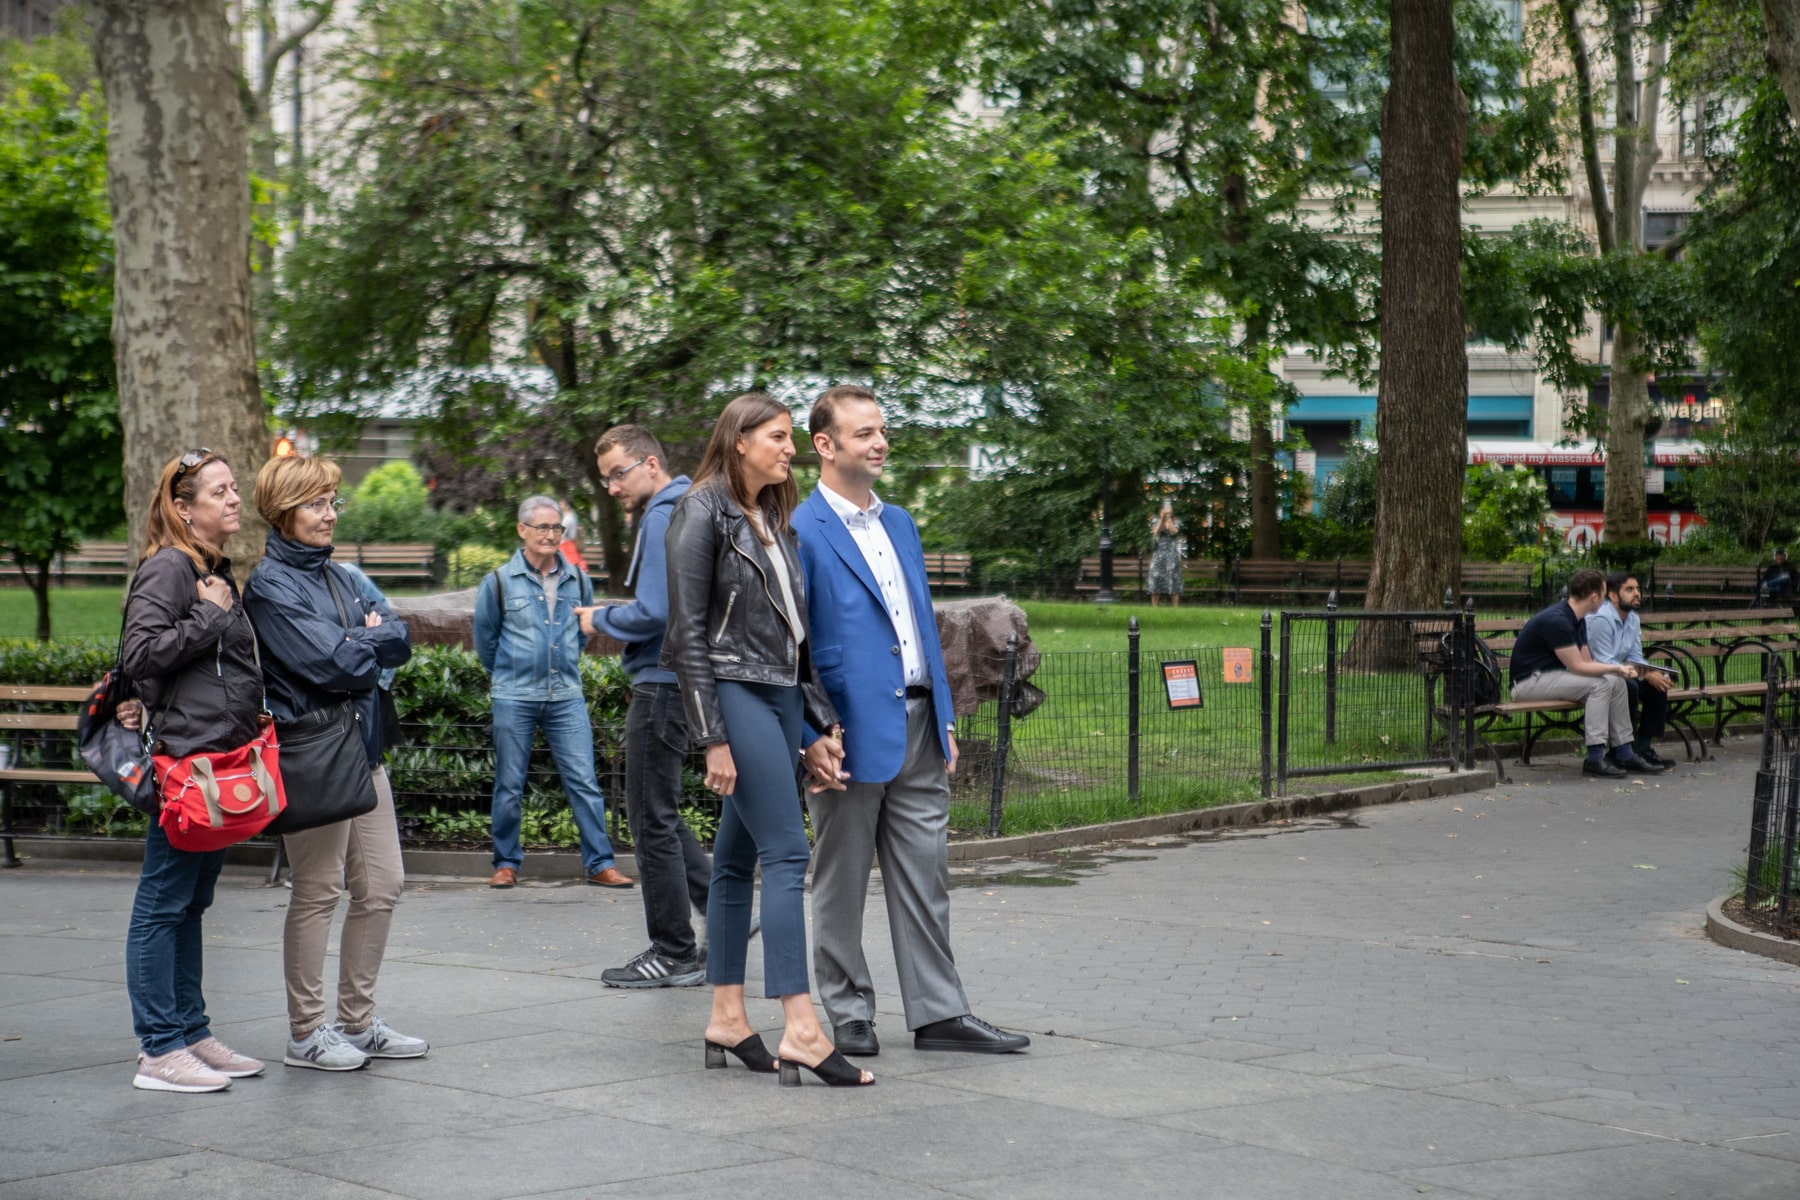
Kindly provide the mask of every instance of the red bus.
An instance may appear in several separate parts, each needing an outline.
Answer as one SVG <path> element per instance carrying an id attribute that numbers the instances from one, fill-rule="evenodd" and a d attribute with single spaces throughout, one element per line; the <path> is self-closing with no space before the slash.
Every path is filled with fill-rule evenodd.
<path id="1" fill-rule="evenodd" d="M 1604 525 L 1605 447 L 1595 442 L 1559 444 L 1526 441 L 1473 439 L 1468 442 L 1468 464 L 1492 463 L 1529 466 L 1545 480 L 1553 512 L 1552 520 L 1571 549 L 1583 549 L 1598 542 Z M 1690 530 L 1706 523 L 1691 507 L 1671 502 L 1668 490 L 1681 480 L 1681 472 L 1704 461 L 1700 443 L 1687 440 L 1658 440 L 1653 443 L 1653 466 L 1646 469 L 1647 515 L 1650 537 L 1665 544 L 1679 544 Z"/>

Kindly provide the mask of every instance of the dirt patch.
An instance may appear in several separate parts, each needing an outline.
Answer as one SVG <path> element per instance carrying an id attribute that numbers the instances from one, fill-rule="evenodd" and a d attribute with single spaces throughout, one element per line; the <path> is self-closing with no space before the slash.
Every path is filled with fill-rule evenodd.
<path id="1" fill-rule="evenodd" d="M 1742 896 L 1727 899 L 1721 907 L 1722 913 L 1728 918 L 1740 924 L 1770 935 L 1790 940 L 1800 940 L 1800 910 L 1793 906 L 1785 919 L 1772 909 L 1746 907 Z"/>

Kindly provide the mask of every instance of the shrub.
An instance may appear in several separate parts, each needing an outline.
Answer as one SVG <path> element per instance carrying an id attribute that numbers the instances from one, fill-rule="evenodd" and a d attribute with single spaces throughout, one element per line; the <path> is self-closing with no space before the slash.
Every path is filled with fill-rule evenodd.
<path id="1" fill-rule="evenodd" d="M 511 557 L 511 553 L 478 543 L 468 543 L 459 546 L 449 553 L 445 585 L 452 590 L 477 586 L 492 571 L 505 564 Z"/>
<path id="2" fill-rule="evenodd" d="M 1546 486 L 1540 474 L 1522 465 L 1509 468 L 1493 463 L 1467 468 L 1463 496 L 1463 556 L 1476 561 L 1501 562 L 1522 546 L 1540 553 L 1549 535 L 1545 525 L 1551 511 Z"/>
<path id="3" fill-rule="evenodd" d="M 372 471 L 355 490 L 339 522 L 335 536 L 340 543 L 437 542 L 445 524 L 445 517 L 429 508 L 429 492 L 418 472 L 409 461 L 388 462 Z"/>

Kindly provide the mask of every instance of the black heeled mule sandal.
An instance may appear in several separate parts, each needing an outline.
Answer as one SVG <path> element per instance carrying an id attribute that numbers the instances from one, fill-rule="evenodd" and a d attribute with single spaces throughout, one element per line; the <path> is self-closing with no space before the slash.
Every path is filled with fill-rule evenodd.
<path id="1" fill-rule="evenodd" d="M 724 1069 L 727 1065 L 726 1057 L 727 1053 L 739 1059 L 745 1067 L 754 1072 L 773 1073 L 777 1072 L 777 1062 L 769 1053 L 759 1034 L 754 1033 L 734 1046 L 726 1046 L 709 1040 L 705 1042 L 705 1069 Z"/>
<path id="2" fill-rule="evenodd" d="M 863 1080 L 861 1069 L 854 1066 L 835 1048 L 831 1054 L 815 1066 L 788 1060 L 776 1059 L 779 1069 L 779 1084 L 785 1087 L 800 1087 L 802 1082 L 799 1071 L 803 1067 L 829 1086 L 834 1087 L 848 1087 L 871 1086 L 877 1081 L 873 1078 Z"/>

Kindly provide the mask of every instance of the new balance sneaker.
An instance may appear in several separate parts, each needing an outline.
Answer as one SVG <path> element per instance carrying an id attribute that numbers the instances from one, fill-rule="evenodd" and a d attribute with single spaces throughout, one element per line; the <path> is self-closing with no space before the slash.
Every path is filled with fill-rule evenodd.
<path id="1" fill-rule="evenodd" d="M 328 1023 L 315 1028 L 306 1038 L 289 1041 L 284 1058 L 284 1065 L 332 1071 L 348 1071 L 362 1068 L 369 1060 L 369 1055 L 349 1042 L 344 1035 L 335 1025 Z"/>
<path id="2" fill-rule="evenodd" d="M 262 1073 L 266 1067 L 263 1062 L 236 1052 L 215 1037 L 211 1036 L 186 1048 L 206 1066 L 232 1079 L 253 1077 Z"/>
<path id="3" fill-rule="evenodd" d="M 405 1035 L 394 1030 L 376 1015 L 367 1029 L 356 1033 L 337 1027 L 349 1044 L 370 1058 L 403 1059 L 425 1057 L 431 1048 L 426 1040 Z"/>
<path id="4" fill-rule="evenodd" d="M 662 955 L 653 946 L 640 954 L 623 967 L 606 969 L 602 974 L 602 983 L 608 987 L 629 988 L 684 987 L 698 986 L 703 980 L 705 972 L 696 961 L 681 962 Z"/>
<path id="5" fill-rule="evenodd" d="M 186 1047 L 159 1056 L 151 1057 L 140 1052 L 133 1087 L 144 1090 L 190 1093 L 222 1092 L 231 1086 L 231 1078 L 211 1068 Z"/>

